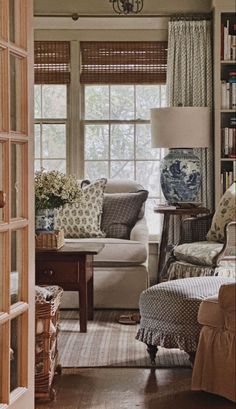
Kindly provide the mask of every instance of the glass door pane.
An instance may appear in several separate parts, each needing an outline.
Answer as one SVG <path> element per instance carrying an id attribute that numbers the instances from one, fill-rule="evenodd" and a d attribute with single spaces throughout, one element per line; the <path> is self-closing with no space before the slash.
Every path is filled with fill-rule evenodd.
<path id="1" fill-rule="evenodd" d="M 24 48 L 26 47 L 25 31 L 23 25 L 24 27 L 26 16 L 26 4 L 25 0 L 9 0 L 9 38 L 12 43 L 15 43 L 20 46 Z"/>
<path id="2" fill-rule="evenodd" d="M 3 289 L 3 284 L 5 269 L 4 257 L 5 247 L 6 249 L 5 242 L 5 233 L 0 233 L 0 312 L 3 311 L 3 294 L 4 296 Z"/>
<path id="3" fill-rule="evenodd" d="M 11 218 L 18 218 L 23 217 L 23 182 L 24 160 L 24 156 L 23 151 L 24 145 L 15 143 L 12 143 L 11 148 Z"/>
<path id="4" fill-rule="evenodd" d="M 7 98 L 8 100 L 7 85 L 7 81 L 5 73 L 6 73 L 7 61 L 7 50 L 3 48 L 0 45 L 0 131 L 6 131 L 8 127 L 7 120 L 7 107 L 8 103 Z"/>
<path id="5" fill-rule="evenodd" d="M 0 203 L 2 198 L 1 193 L 2 192 L 4 191 L 3 174 L 3 159 L 4 161 L 3 152 L 3 143 L 0 142 Z M 1 206 L 1 202 L 0 204 L 0 223 L 3 219 L 3 208 Z"/>
<path id="6" fill-rule="evenodd" d="M 3 327 L 4 326 L 0 325 L 0 362 L 3 362 Z M 2 399 L 2 392 L 3 376 L 3 365 L 0 365 L 0 402 L 4 401 Z"/>
<path id="7" fill-rule="evenodd" d="M 0 38 L 7 40 L 7 28 L 8 30 L 7 21 L 7 0 L 0 0 Z"/>
<path id="8" fill-rule="evenodd" d="M 11 270 L 10 279 L 11 301 L 11 305 L 21 300 L 21 286 L 23 267 L 23 246 L 24 234 L 22 230 L 11 231 Z"/>
<path id="9" fill-rule="evenodd" d="M 25 122 L 26 124 L 25 118 L 26 114 L 23 109 L 24 109 L 25 98 L 24 93 L 25 80 L 24 59 L 13 54 L 10 54 L 10 126 L 12 131 L 21 132 L 25 133 Z"/>
<path id="10" fill-rule="evenodd" d="M 21 316 L 20 316 L 11 320 L 11 328 L 10 351 L 10 392 L 11 392 L 18 387 L 21 386 L 21 361 L 22 357 L 21 353 L 22 337 L 22 333 L 21 328 L 22 324 L 22 320 Z"/>

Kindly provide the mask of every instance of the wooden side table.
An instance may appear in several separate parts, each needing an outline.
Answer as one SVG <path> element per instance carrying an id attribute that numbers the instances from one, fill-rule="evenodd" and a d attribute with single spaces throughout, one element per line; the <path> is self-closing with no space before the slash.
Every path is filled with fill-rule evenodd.
<path id="1" fill-rule="evenodd" d="M 181 220 L 187 216 L 191 217 L 195 217 L 200 214 L 205 214 L 209 213 L 209 209 L 202 207 L 180 208 L 176 208 L 166 205 L 168 206 L 158 206 L 154 208 L 154 212 L 164 215 L 163 225 L 160 244 L 159 252 L 158 265 L 158 277 L 161 277 L 163 274 L 168 244 L 169 228 L 170 216 L 175 215 L 173 216 L 178 216 Z"/>
<path id="2" fill-rule="evenodd" d="M 36 285 L 57 285 L 63 288 L 64 291 L 78 291 L 79 295 L 80 321 L 80 332 L 87 332 L 87 319 L 93 320 L 93 256 L 103 250 L 104 244 L 84 243 L 66 243 L 63 247 L 58 250 L 40 249 L 36 249 Z"/>

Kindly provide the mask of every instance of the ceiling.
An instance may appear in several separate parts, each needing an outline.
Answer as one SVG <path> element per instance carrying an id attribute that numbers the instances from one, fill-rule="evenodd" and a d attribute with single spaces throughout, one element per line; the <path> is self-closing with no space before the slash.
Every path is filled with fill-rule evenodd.
<path id="1" fill-rule="evenodd" d="M 112 6 L 108 0 L 38 0 L 34 0 L 34 9 L 35 15 L 40 14 L 46 15 L 49 14 L 74 14 L 72 13 L 95 15 L 114 15 L 112 8 Z M 202 13 L 211 11 L 212 0 L 144 0 L 144 6 L 142 14 L 149 15 L 165 13 L 185 13 L 198 12 Z"/>

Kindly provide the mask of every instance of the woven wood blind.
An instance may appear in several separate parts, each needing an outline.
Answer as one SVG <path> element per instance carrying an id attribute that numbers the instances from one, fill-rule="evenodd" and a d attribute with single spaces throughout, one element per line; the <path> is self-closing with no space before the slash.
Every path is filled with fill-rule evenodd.
<path id="1" fill-rule="evenodd" d="M 136 84 L 164 84 L 166 81 L 167 57 L 167 41 L 158 41 L 156 42 L 81 42 L 81 69 L 80 82 L 86 84 Z"/>
<path id="2" fill-rule="evenodd" d="M 35 41 L 34 46 L 34 64 L 35 80 L 35 84 L 66 84 L 70 83 L 70 42 L 64 41 Z"/>

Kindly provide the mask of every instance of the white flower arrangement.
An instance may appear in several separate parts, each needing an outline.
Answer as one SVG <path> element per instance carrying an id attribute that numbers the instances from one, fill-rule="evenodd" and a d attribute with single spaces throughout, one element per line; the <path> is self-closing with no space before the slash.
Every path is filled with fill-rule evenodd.
<path id="1" fill-rule="evenodd" d="M 43 170 L 35 172 L 35 205 L 36 211 L 43 209 L 51 209 L 58 208 L 68 203 L 72 203 L 80 200 L 81 196 L 82 190 L 76 178 L 73 175 L 67 176 L 63 173 L 56 171 L 51 171 L 47 172 Z"/>

